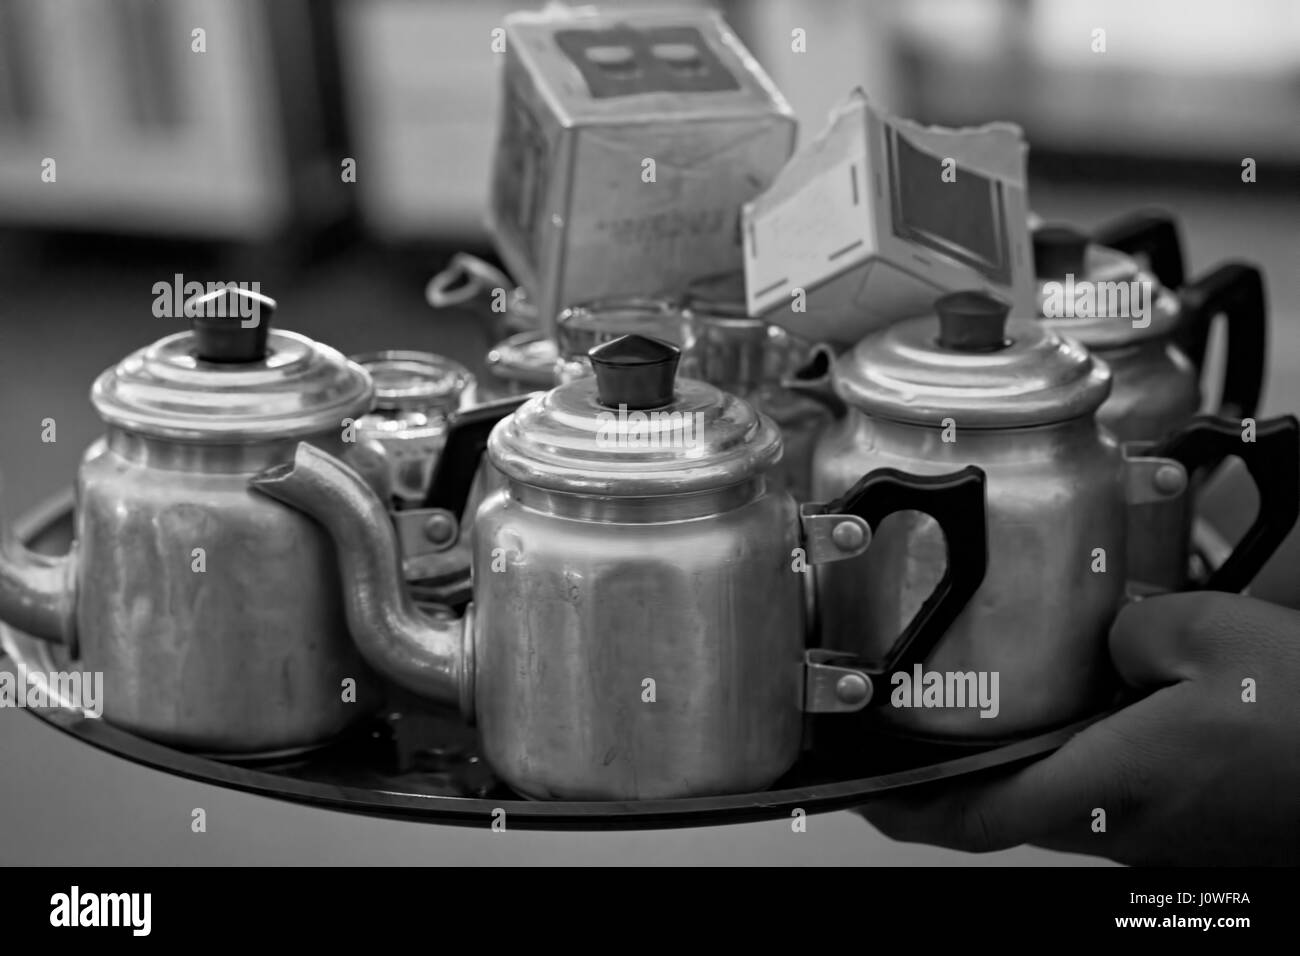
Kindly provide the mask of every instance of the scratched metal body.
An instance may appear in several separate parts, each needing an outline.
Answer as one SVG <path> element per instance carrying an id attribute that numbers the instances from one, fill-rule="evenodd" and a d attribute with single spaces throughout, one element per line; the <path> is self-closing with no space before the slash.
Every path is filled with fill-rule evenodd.
<path id="1" fill-rule="evenodd" d="M 804 630 L 801 576 L 790 571 L 791 552 L 799 543 L 796 507 L 789 495 L 764 491 L 762 480 L 693 502 L 697 516 L 683 518 L 679 500 L 603 503 L 599 499 L 539 493 L 517 483 L 491 496 L 477 514 L 474 565 L 477 612 L 476 716 L 487 760 L 512 788 L 535 798 L 603 799 L 632 793 L 642 800 L 685 793 L 700 795 L 763 789 L 791 767 L 798 756 L 802 723 L 801 690 Z"/>
<path id="2" fill-rule="evenodd" d="M 833 496 L 847 488 L 861 471 L 888 466 L 919 474 L 940 474 L 973 461 L 988 475 L 987 522 L 990 560 L 982 586 L 926 661 L 927 669 L 948 672 L 990 671 L 1000 673 L 1001 703 L 997 719 L 982 719 L 974 708 L 878 708 L 872 715 L 915 732 L 964 739 L 1006 737 L 1063 723 L 1094 710 L 1107 693 L 1106 632 L 1125 595 L 1125 505 L 1122 457 L 1118 445 L 1088 417 L 1041 428 L 960 432 L 957 442 L 943 443 L 939 431 L 873 419 L 854 411 L 824 436 L 814 459 L 814 496 Z M 867 554 L 816 570 L 823 620 L 822 642 L 876 659 L 933 588 L 945 566 L 944 538 L 932 518 L 910 511 L 883 522 Z M 1106 573 L 1093 573 L 1093 549 L 1105 549 Z"/>
<path id="3" fill-rule="evenodd" d="M 331 540 L 315 522 L 249 491 L 248 479 L 260 469 L 292 457 L 295 442 L 237 446 L 186 446 L 148 440 L 111 428 L 107 438 L 88 449 L 77 483 L 78 595 L 78 655 L 87 667 L 104 671 L 105 718 L 121 727 L 174 746 L 222 753 L 273 752 L 321 743 L 368 714 L 380 703 L 379 691 L 348 636 Z M 313 443 L 342 455 L 345 447 L 336 432 L 315 437 Z M 357 681 L 356 702 L 344 702 L 344 679 Z"/>

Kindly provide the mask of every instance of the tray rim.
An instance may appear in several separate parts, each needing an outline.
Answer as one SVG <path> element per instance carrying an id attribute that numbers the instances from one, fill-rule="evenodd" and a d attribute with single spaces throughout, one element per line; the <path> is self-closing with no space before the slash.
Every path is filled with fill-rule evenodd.
<path id="1" fill-rule="evenodd" d="M 157 771 L 211 785 L 306 806 L 386 819 L 469 827 L 491 825 L 497 812 L 504 811 L 507 828 L 526 830 L 638 830 L 739 824 L 792 818 L 797 809 L 811 815 L 851 809 L 882 793 L 1027 762 L 1056 750 L 1081 731 L 1114 712 L 1115 708 L 1030 738 L 977 751 L 937 763 L 863 778 L 746 794 L 640 801 L 542 801 L 430 795 L 310 781 L 176 750 L 66 708 L 23 709 L 43 723 L 95 749 Z M 23 514 L 14 524 L 14 536 L 27 545 L 73 511 L 75 495 L 69 487 Z M 0 622 L 0 661 L 23 662 L 17 653 L 16 630 Z"/>

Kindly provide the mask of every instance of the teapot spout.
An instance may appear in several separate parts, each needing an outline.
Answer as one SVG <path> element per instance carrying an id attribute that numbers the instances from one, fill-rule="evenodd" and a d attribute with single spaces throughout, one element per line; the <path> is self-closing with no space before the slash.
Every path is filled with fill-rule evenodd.
<path id="1" fill-rule="evenodd" d="M 827 408 L 835 418 L 843 418 L 847 413 L 847 406 L 833 388 L 832 369 L 836 360 L 835 351 L 828 345 L 823 343 L 813 346 L 804 365 L 781 380 L 782 388 L 806 396 Z"/>
<path id="2" fill-rule="evenodd" d="M 17 541 L 4 515 L 0 512 L 0 620 L 32 636 L 75 648 L 76 614 L 76 549 L 63 556 L 48 556 L 29 551 Z"/>
<path id="3" fill-rule="evenodd" d="M 253 489 L 316 518 L 333 540 L 341 574 L 348 627 L 361 654 L 373 668 L 396 683 L 429 700 L 459 706 L 463 716 L 473 719 L 473 635 L 472 609 L 462 618 L 424 613 L 412 602 L 403 578 L 397 538 L 385 506 L 367 482 L 356 471 L 329 454 L 305 442 L 298 445 L 293 462 L 267 469 L 249 481 Z"/>

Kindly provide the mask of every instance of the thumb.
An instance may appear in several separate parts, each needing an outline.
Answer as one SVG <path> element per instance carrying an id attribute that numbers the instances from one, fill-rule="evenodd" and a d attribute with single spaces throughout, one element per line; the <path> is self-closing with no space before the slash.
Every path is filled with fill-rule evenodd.
<path id="1" fill-rule="evenodd" d="M 1116 669 L 1129 686 L 1144 688 L 1201 679 L 1208 673 L 1222 669 L 1222 665 L 1277 660 L 1278 652 L 1300 653 L 1300 613 L 1244 596 L 1212 592 L 1191 592 L 1149 598 L 1129 604 L 1118 615 L 1110 631 L 1109 650 Z"/>

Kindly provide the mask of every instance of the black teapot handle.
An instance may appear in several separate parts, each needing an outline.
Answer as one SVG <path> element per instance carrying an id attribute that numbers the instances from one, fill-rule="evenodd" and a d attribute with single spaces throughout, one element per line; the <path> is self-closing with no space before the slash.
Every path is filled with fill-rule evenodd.
<path id="1" fill-rule="evenodd" d="M 1200 373 L 1203 369 L 1211 322 L 1220 312 L 1227 317 L 1227 358 L 1219 412 L 1230 417 L 1250 417 L 1257 411 L 1264 376 L 1267 346 L 1264 281 L 1259 269 L 1244 263 L 1226 263 L 1185 286 L 1186 275 L 1176 219 L 1161 210 L 1149 210 L 1130 215 L 1095 230 L 1094 242 L 1129 254 L 1146 256 L 1153 273 L 1165 288 L 1178 291 L 1185 319 L 1174 341 Z"/>
<path id="2" fill-rule="evenodd" d="M 923 661 L 981 586 L 987 569 L 986 480 L 982 469 L 971 465 L 959 471 L 941 476 L 919 476 L 884 467 L 868 473 L 840 498 L 826 505 L 823 514 L 854 514 L 867 522 L 874 534 L 887 516 L 900 511 L 924 512 L 935 520 L 944 534 L 947 558 L 944 575 L 882 660 L 877 663 L 862 662 L 862 669 L 874 674 L 884 674 L 918 661 Z"/>
<path id="3" fill-rule="evenodd" d="M 1177 222 L 1170 214 L 1159 210 L 1147 210 L 1125 216 L 1095 230 L 1093 240 L 1096 244 L 1121 251 L 1129 255 L 1144 255 L 1149 263 L 1151 271 L 1165 288 L 1172 290 L 1180 289 L 1185 281 L 1184 263 Z"/>
<path id="4" fill-rule="evenodd" d="M 1256 267 L 1243 263 L 1224 263 L 1180 290 L 1184 320 L 1175 341 L 1200 371 L 1204 362 L 1212 320 L 1220 313 L 1226 317 L 1226 360 L 1220 400 L 1219 413 L 1229 417 L 1242 418 L 1253 416 L 1260 400 L 1265 372 L 1267 345 L 1266 298 L 1262 273 Z"/>
<path id="5" fill-rule="evenodd" d="M 1258 491 L 1259 505 L 1255 520 L 1229 556 L 1200 589 L 1238 593 L 1248 585 L 1288 535 L 1300 514 L 1300 423 L 1294 415 L 1285 415 L 1256 423 L 1254 441 L 1243 441 L 1243 422 L 1219 416 L 1200 416 L 1155 446 L 1148 454 L 1173 459 L 1181 463 L 1190 475 L 1198 469 L 1214 467 L 1230 456 L 1240 457 L 1250 473 Z"/>
<path id="6" fill-rule="evenodd" d="M 492 429 L 529 399 L 531 395 L 511 397 L 475 406 L 449 416 L 446 441 L 434 468 L 423 504 L 424 508 L 442 508 L 461 519 Z"/>

